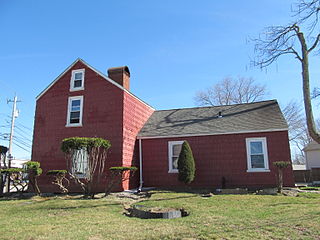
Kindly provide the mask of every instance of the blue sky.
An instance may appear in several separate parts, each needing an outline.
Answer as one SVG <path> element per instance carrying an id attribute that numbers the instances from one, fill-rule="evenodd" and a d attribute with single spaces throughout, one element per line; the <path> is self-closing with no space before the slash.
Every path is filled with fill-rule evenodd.
<path id="1" fill-rule="evenodd" d="M 22 1 L 0 0 L 0 27 L 1 31 L 0 50 L 0 134 L 9 133 L 8 122 L 12 106 L 5 101 L 16 93 L 21 101 L 18 105 L 20 114 L 17 120 L 19 144 L 28 150 L 31 144 L 34 112 L 35 108 L 35 97 L 69 65 L 79 57 L 104 73 L 108 67 L 128 65 L 131 72 L 131 91 L 136 95 L 157 109 L 164 109 L 194 106 L 194 96 L 196 92 L 210 86 L 225 77 L 252 77 L 258 82 L 267 86 L 270 99 L 276 99 L 284 105 L 293 99 L 302 102 L 300 67 L 299 63 L 291 57 L 284 57 L 265 71 L 250 66 L 250 59 L 254 56 L 252 43 L 248 42 L 249 37 L 256 37 L 266 26 L 286 24 L 290 21 L 292 0 L 288 0 L 206 1 L 171 0 L 153 1 L 83 1 L 79 0 L 31 1 Z M 319 56 L 311 58 L 311 68 L 312 86 L 316 86 L 316 81 L 319 77 L 320 71 L 316 67 L 319 63 Z M 13 148 L 15 157 L 30 157 L 30 153 L 16 146 Z M 7 141 L 0 140 L 0 145 L 7 145 Z"/>

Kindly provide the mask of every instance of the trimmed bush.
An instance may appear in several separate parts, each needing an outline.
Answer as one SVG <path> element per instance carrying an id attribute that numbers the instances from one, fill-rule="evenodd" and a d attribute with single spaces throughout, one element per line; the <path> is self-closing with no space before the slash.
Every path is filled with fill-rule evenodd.
<path id="1" fill-rule="evenodd" d="M 9 174 L 14 173 L 18 173 L 26 171 L 22 168 L 8 168 L 6 169 L 0 169 L 0 173 Z"/>
<path id="2" fill-rule="evenodd" d="M 38 162 L 33 161 L 29 161 L 24 164 L 25 168 L 25 172 L 29 174 L 28 175 L 29 183 L 37 194 L 40 195 L 40 190 L 37 183 L 37 177 L 42 174 L 42 170 L 40 167 L 40 163 Z"/>
<path id="3" fill-rule="evenodd" d="M 277 162 L 273 162 L 273 165 L 278 168 L 278 177 L 277 181 L 278 179 L 277 185 L 278 183 L 278 192 L 281 193 L 283 186 L 283 170 L 292 164 L 290 163 L 292 162 L 284 161 L 275 161 Z"/>
<path id="4" fill-rule="evenodd" d="M 111 145 L 110 141 L 100 138 L 76 137 L 71 137 L 63 140 L 61 144 L 61 150 L 65 153 L 65 157 L 67 162 L 67 169 L 68 169 L 70 178 L 80 185 L 83 191 L 85 196 L 91 196 L 91 198 L 94 198 L 96 186 L 98 185 L 101 179 L 105 174 L 105 165 L 107 158 L 107 152 Z M 80 165 L 85 159 L 87 162 L 86 169 L 83 169 L 85 175 L 76 173 Z"/>
<path id="5" fill-rule="evenodd" d="M 109 169 L 111 173 L 110 173 L 107 187 L 105 191 L 105 196 L 109 194 L 113 188 L 122 182 L 130 179 L 138 169 L 137 167 L 130 167 L 116 166 L 118 167 L 113 167 L 109 168 Z"/>
<path id="6" fill-rule="evenodd" d="M 50 170 L 45 174 L 51 176 L 54 178 L 52 184 L 57 185 L 60 189 L 62 193 L 68 193 L 68 191 L 67 187 L 69 186 L 69 180 L 66 178 L 66 174 L 69 172 L 66 170 Z"/>
<path id="7" fill-rule="evenodd" d="M 24 164 L 25 168 L 25 170 L 27 173 L 31 173 L 36 176 L 38 176 L 42 174 L 42 169 L 40 167 L 40 163 L 38 162 L 33 161 L 29 161 Z"/>
<path id="8" fill-rule="evenodd" d="M 69 153 L 73 150 L 77 150 L 86 149 L 88 152 L 89 154 L 92 149 L 93 148 L 97 148 L 101 147 L 105 149 L 109 149 L 111 146 L 111 145 L 110 141 L 101 138 L 97 138 L 77 137 L 70 137 L 72 138 L 67 138 L 62 141 L 61 150 L 65 153 Z"/>
<path id="9" fill-rule="evenodd" d="M 112 167 L 108 169 L 111 171 L 121 171 L 119 172 L 124 171 L 130 170 L 131 171 L 136 171 L 137 169 L 137 167 Z"/>
<path id="10" fill-rule="evenodd" d="M 188 142 L 186 141 L 183 142 L 182 147 L 178 160 L 178 168 L 179 172 L 178 177 L 179 181 L 186 183 L 184 184 L 188 184 L 190 183 L 194 180 L 195 176 L 195 163 L 192 151 L 190 146 Z"/>
<path id="11" fill-rule="evenodd" d="M 273 162 L 273 165 L 279 169 L 283 169 L 286 168 L 291 165 L 291 163 L 287 161 L 275 161 L 277 162 Z"/>
<path id="12" fill-rule="evenodd" d="M 7 168 L 5 169 L 0 169 L 0 177 L 2 177 L 1 174 L 9 179 L 10 179 L 10 183 L 15 187 L 16 191 L 20 193 L 25 191 L 28 185 L 26 180 L 24 177 L 25 169 L 21 168 Z"/>

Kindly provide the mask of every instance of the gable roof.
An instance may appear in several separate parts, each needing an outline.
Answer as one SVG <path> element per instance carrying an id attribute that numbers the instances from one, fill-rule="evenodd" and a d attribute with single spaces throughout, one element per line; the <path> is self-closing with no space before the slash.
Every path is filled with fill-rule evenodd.
<path id="1" fill-rule="evenodd" d="M 78 58 L 68 67 L 53 81 L 36 97 L 36 101 L 37 100 L 47 92 L 63 75 L 73 67 L 76 63 L 80 61 L 81 62 L 93 71 L 99 75 L 112 84 L 116 86 L 122 90 L 126 92 L 132 96 L 136 99 L 152 109 L 154 109 L 154 108 L 136 96 L 119 84 L 104 74 L 87 63 L 82 59 L 80 58 Z"/>
<path id="2" fill-rule="evenodd" d="M 287 130 L 288 126 L 284 118 L 276 100 L 272 100 L 266 101 L 252 103 L 207 107 L 202 107 L 179 109 L 165 110 L 155 111 L 138 134 L 138 138 L 158 138 L 184 136 L 215 135 L 223 134 L 256 132 L 277 131 Z M 219 112 L 221 112 L 221 117 L 219 117 Z"/>

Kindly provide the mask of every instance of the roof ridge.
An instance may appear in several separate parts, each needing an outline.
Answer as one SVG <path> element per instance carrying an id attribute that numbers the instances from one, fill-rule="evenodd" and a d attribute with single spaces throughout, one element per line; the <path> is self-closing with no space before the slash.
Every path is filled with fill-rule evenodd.
<path id="1" fill-rule="evenodd" d="M 208 108 L 212 108 L 225 107 L 229 106 L 246 105 L 255 104 L 259 103 L 268 102 L 277 102 L 277 100 L 275 99 L 269 99 L 271 100 L 266 100 L 254 102 L 246 103 L 231 104 L 225 105 L 210 106 L 206 106 L 192 107 L 180 108 L 166 109 L 156 110 L 156 112 L 165 111 L 181 110 L 190 109 L 195 109 Z"/>

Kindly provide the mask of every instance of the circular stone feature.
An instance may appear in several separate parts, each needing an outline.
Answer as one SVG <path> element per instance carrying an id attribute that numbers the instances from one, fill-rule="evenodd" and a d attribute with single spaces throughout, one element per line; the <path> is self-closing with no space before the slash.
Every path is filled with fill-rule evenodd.
<path id="1" fill-rule="evenodd" d="M 134 205 L 133 207 L 128 209 L 129 215 L 129 216 L 134 217 L 136 217 L 144 219 L 151 219 L 156 218 L 171 219 L 178 218 L 188 216 L 189 214 L 183 209 L 163 208 L 153 208 L 142 205 Z"/>

